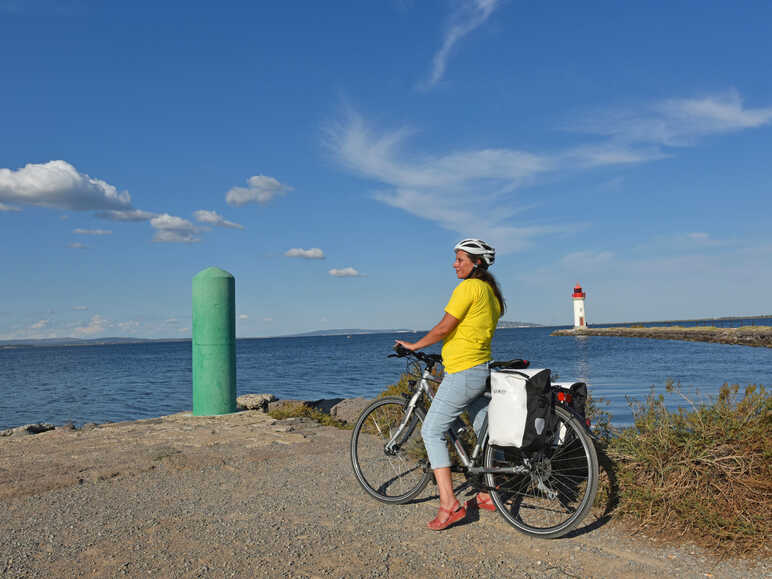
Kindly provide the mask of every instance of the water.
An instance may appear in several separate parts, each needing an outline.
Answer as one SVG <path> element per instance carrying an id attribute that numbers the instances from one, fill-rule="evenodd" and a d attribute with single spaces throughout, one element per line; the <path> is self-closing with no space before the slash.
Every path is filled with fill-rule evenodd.
<path id="1" fill-rule="evenodd" d="M 0 429 L 41 421 L 56 424 L 134 420 L 189 410 L 192 405 L 191 342 L 170 342 L 74 347 L 30 347 L 0 350 Z M 611 337 L 549 337 L 552 328 L 498 329 L 493 345 L 494 359 L 527 358 L 534 367 L 549 367 L 562 381 L 578 379 L 588 382 L 592 396 L 608 400 L 613 423 L 623 427 L 633 419 L 626 398 L 645 399 L 651 388 L 664 393 L 667 380 L 679 382 L 687 394 L 715 395 L 723 383 L 772 385 L 772 349 L 730 345 Z M 419 336 L 408 334 L 369 334 L 365 335 L 256 339 L 237 340 L 237 394 L 270 392 L 281 398 L 311 399 L 361 396 L 372 397 L 397 380 L 405 361 L 386 357 L 395 338 L 411 340 Z M 666 396 L 670 408 L 686 404 L 675 395 Z"/>

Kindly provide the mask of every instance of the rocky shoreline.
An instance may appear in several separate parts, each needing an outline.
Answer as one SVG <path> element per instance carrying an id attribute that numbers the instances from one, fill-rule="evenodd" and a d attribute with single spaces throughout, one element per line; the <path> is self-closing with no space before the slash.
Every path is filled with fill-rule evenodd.
<path id="1" fill-rule="evenodd" d="M 153 574 L 171 577 L 275 576 L 298 577 L 474 576 L 587 577 L 769 577 L 769 560 L 717 559 L 694 545 L 672 542 L 654 529 L 633 535 L 604 511 L 587 518 L 587 524 L 565 539 L 552 541 L 533 539 L 516 532 L 494 513 L 471 513 L 464 522 L 438 534 L 426 530 L 426 522 L 436 514 L 437 496 L 432 484 L 412 503 L 400 506 L 384 505 L 372 500 L 358 487 L 349 463 L 349 431 L 322 426 L 306 418 L 273 419 L 265 411 L 301 402 L 336 414 L 339 420 L 353 420 L 367 400 L 278 401 L 272 395 L 251 395 L 240 403 L 256 407 L 227 415 L 199 417 L 184 413 L 136 421 L 43 430 L 22 427 L 14 434 L 0 438 L 0 575 L 12 577 L 45 576 L 145 576 Z"/>
<path id="2" fill-rule="evenodd" d="M 741 345 L 759 347 L 772 347 L 772 327 L 766 326 L 749 326 L 736 328 L 667 326 L 651 327 L 644 327 L 610 327 L 555 330 L 550 334 L 554 336 L 611 336 L 706 342 Z"/>

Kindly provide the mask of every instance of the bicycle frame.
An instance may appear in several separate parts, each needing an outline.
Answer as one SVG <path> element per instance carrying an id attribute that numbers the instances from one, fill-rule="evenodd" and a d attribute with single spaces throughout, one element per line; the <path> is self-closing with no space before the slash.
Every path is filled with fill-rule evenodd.
<path id="1" fill-rule="evenodd" d="M 467 452 L 461 440 L 452 427 L 446 433 L 457 453 L 465 471 L 473 475 L 496 474 L 526 474 L 530 470 L 525 466 L 521 466 L 502 468 L 485 468 L 479 465 L 479 460 L 488 438 L 488 420 L 487 415 L 483 422 L 477 441 L 470 456 Z M 428 366 L 424 369 L 420 383 L 407 403 L 403 419 L 394 434 L 385 446 L 386 453 L 395 454 L 403 438 L 402 434 L 409 428 L 416 428 L 415 422 L 411 424 L 415 408 L 419 403 L 422 394 L 426 396 L 430 403 L 435 399 L 429 384 L 433 377 L 431 370 Z"/>

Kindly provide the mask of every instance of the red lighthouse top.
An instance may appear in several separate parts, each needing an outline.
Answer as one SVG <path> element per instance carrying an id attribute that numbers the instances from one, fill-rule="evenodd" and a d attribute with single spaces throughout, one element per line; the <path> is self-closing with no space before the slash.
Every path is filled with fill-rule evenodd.
<path id="1" fill-rule="evenodd" d="M 586 296 L 587 295 L 583 292 L 581 287 L 579 283 L 577 283 L 574 289 L 572 296 L 574 298 L 585 298 Z"/>

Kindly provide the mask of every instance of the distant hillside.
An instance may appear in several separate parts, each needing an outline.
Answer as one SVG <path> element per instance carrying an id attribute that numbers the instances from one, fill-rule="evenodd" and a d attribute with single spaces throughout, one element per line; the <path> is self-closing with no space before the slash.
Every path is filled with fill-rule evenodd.
<path id="1" fill-rule="evenodd" d="M 295 334 L 283 335 L 280 337 L 303 337 L 344 335 L 398 333 L 425 333 L 429 328 L 424 329 L 339 329 L 319 330 Z M 541 325 L 532 323 L 516 321 L 499 321 L 497 328 L 512 328 L 541 327 Z"/>
<path id="2" fill-rule="evenodd" d="M 69 337 L 63 338 L 35 339 L 4 340 L 0 340 L 0 348 L 31 347 L 50 347 L 73 346 L 107 345 L 116 344 L 126 344 L 156 342 L 189 341 L 191 339 L 148 339 L 129 337 L 110 337 L 91 339 L 84 339 Z"/>
<path id="3" fill-rule="evenodd" d="M 537 327 L 543 327 L 539 324 L 517 321 L 503 321 L 503 320 L 498 323 L 497 328 L 514 328 Z"/>
<path id="4" fill-rule="evenodd" d="M 295 334 L 282 335 L 281 337 L 303 337 L 324 336 L 347 335 L 375 334 L 390 333 L 407 333 L 414 332 L 417 330 L 405 329 L 375 329 L 371 330 L 365 329 L 330 329 L 328 330 L 319 330 Z"/>

